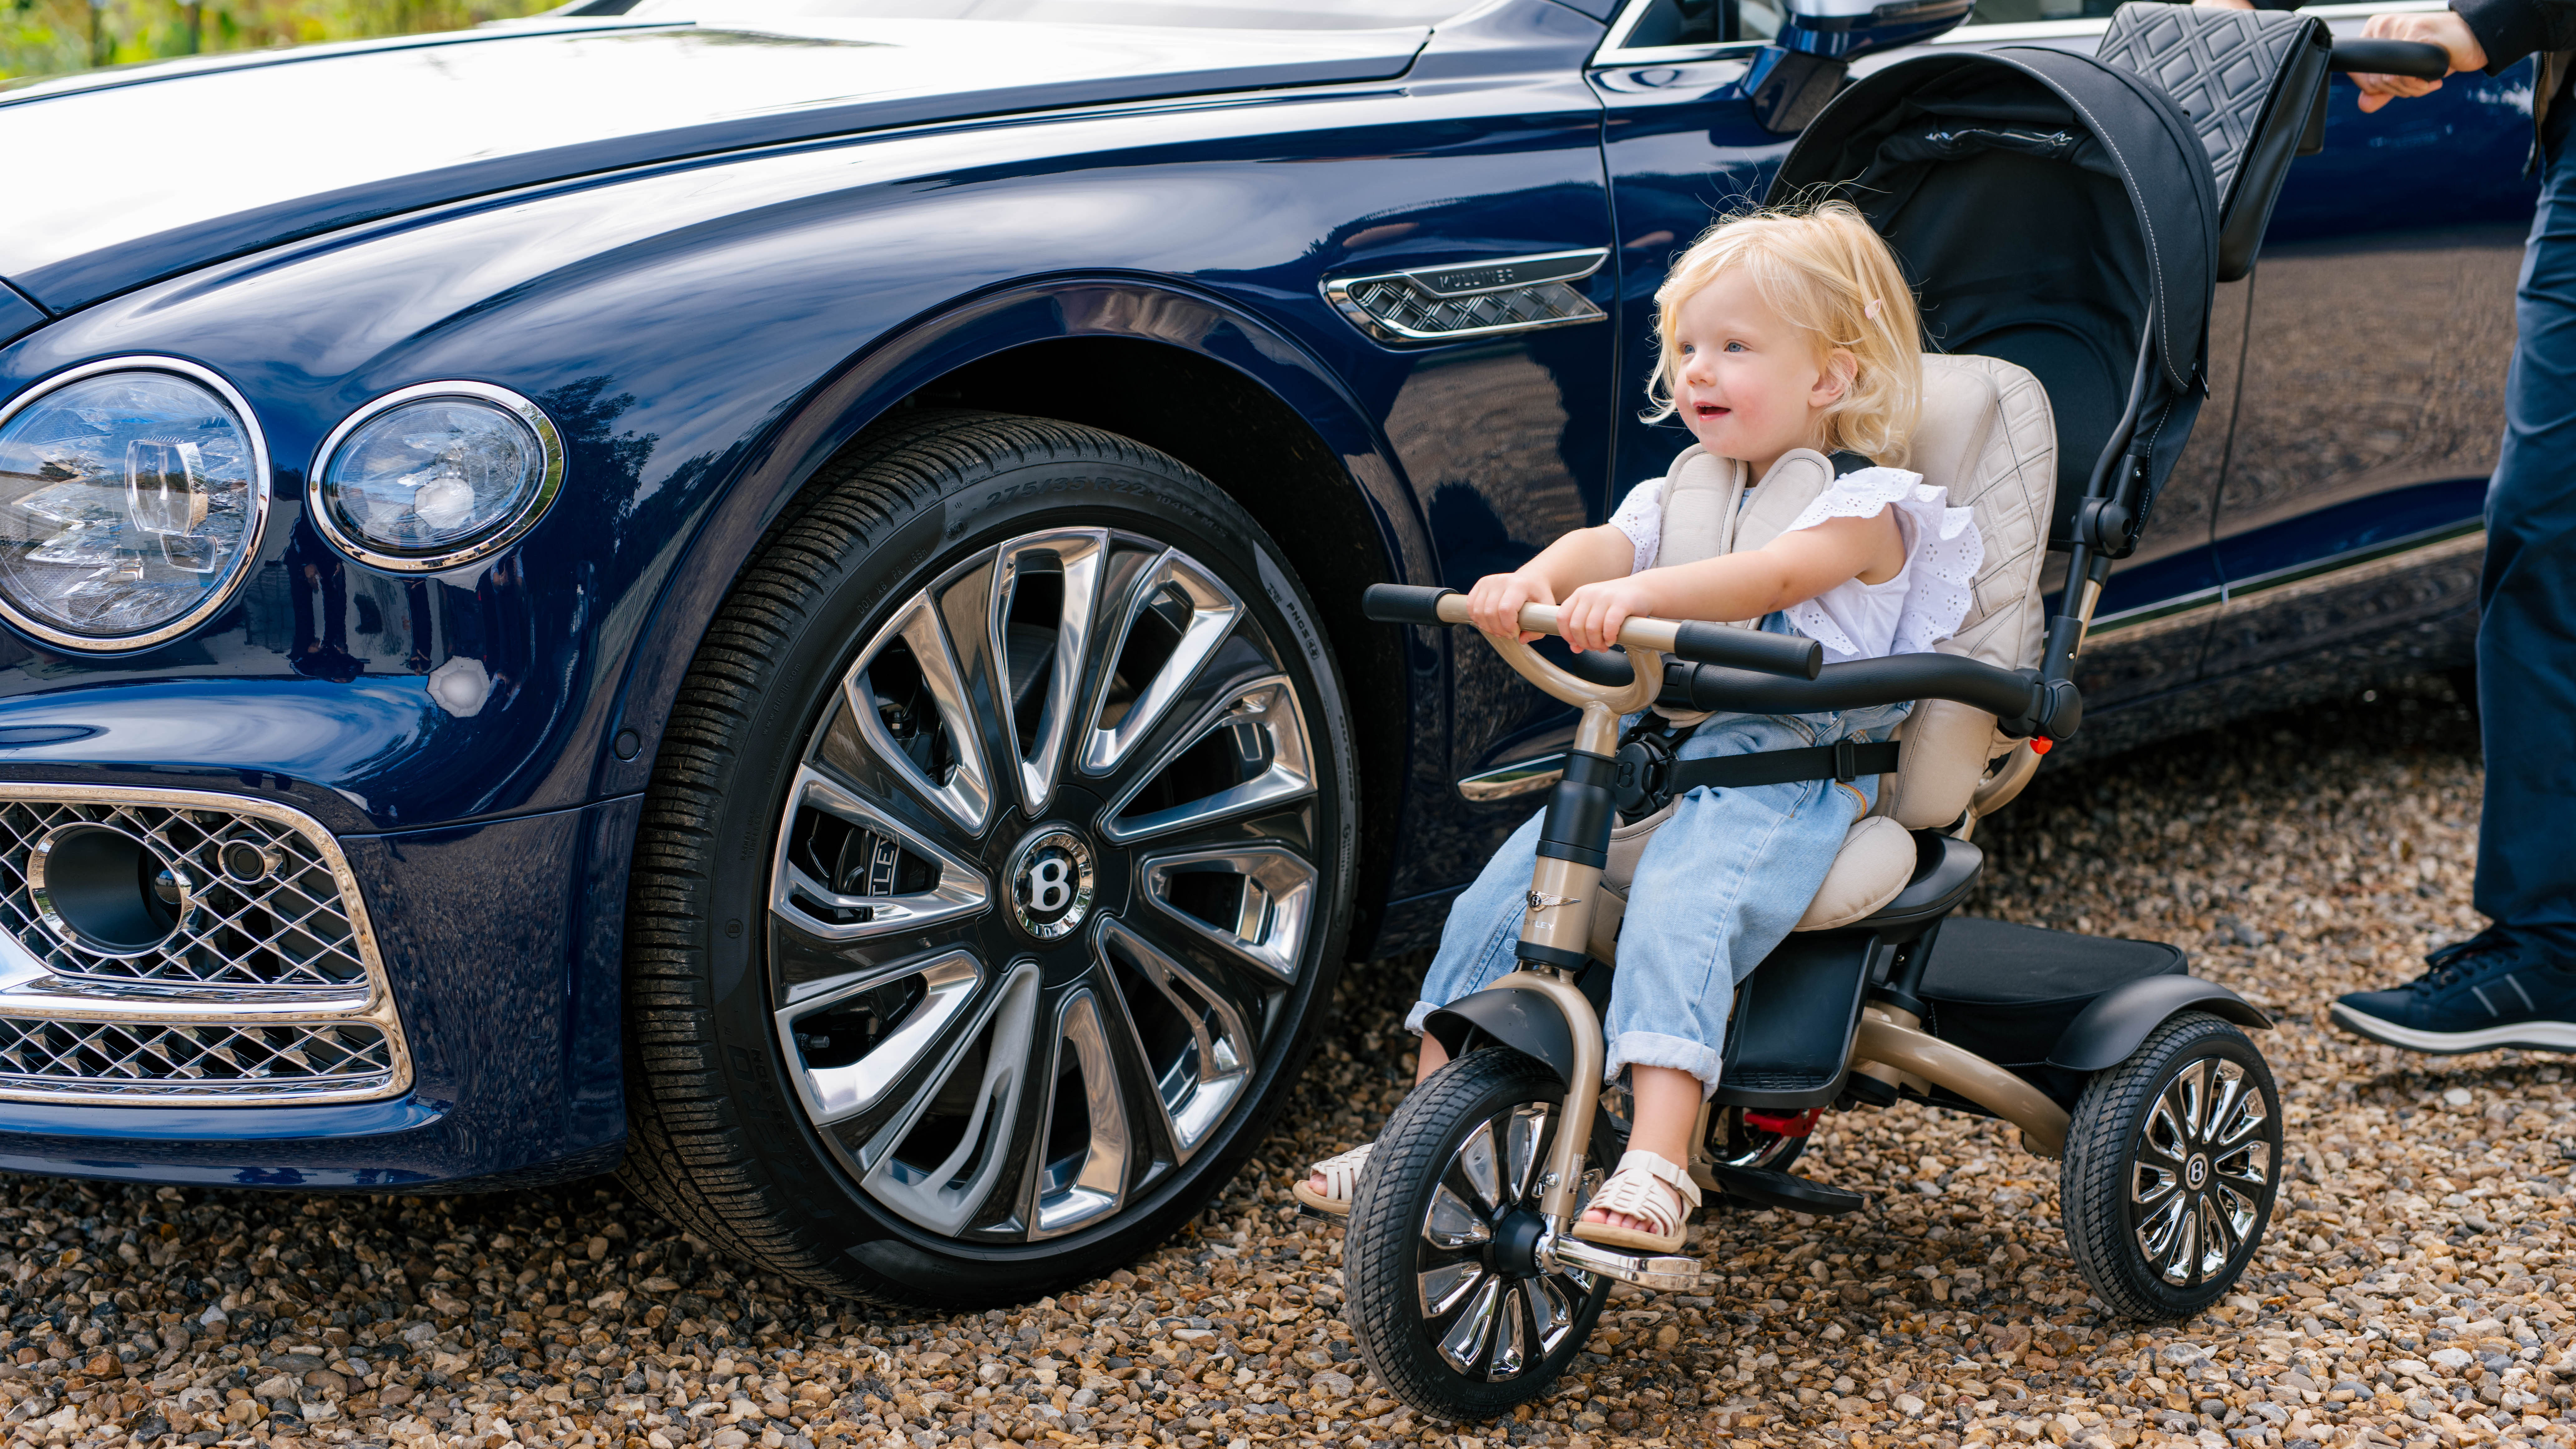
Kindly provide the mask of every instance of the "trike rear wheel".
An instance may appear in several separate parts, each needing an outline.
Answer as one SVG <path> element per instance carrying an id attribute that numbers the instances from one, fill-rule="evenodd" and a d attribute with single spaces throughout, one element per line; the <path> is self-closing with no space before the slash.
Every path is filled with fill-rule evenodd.
<path id="1" fill-rule="evenodd" d="M 1566 1087 L 1548 1067 L 1514 1049 L 1494 1048 L 1470 1053 L 1444 1067 L 1412 1092 L 1385 1127 L 1367 1167 L 1345 1233 L 1343 1256 L 1349 1320 L 1363 1358 L 1389 1392 L 1418 1410 L 1453 1422 L 1486 1420 L 1543 1395 L 1587 1339 L 1609 1292 L 1607 1278 L 1542 1269 L 1529 1253 L 1544 1223 L 1539 1211 L 1545 1160 L 1561 1119 Z M 1587 1182 L 1597 1182 L 1603 1144 L 1595 1133 Z"/>
<path id="2" fill-rule="evenodd" d="M 2109 1307 L 2132 1320 L 2178 1320 L 2195 1314 L 2227 1294 L 2258 1249 L 2277 1191 L 2283 1131 L 2275 1082 L 2255 1044 L 2237 1027 L 2209 1014 L 2187 1011 L 2160 1025 L 2127 1059 L 2093 1077 L 2077 1101 L 2061 1171 L 2061 1202 L 2069 1248 L 2088 1283 Z"/>

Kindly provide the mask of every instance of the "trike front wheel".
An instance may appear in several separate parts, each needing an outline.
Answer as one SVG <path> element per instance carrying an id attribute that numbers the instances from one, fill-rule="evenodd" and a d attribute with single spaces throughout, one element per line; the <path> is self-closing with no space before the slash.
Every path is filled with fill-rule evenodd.
<path id="1" fill-rule="evenodd" d="M 1421 1412 L 1452 1421 L 1486 1420 L 1543 1395 L 1587 1339 L 1608 1295 L 1609 1279 L 1540 1266 L 1531 1253 L 1545 1225 L 1539 1207 L 1549 1146 L 1562 1124 L 1566 1086 L 1538 1060 L 1506 1047 L 1460 1057 L 1416 1088 L 1390 1120 L 1372 1155 L 1346 1229 L 1343 1254 L 1349 1321 L 1363 1358 L 1389 1392 Z M 1596 1181 L 1603 1144 L 1595 1133 L 1589 1181 Z"/>

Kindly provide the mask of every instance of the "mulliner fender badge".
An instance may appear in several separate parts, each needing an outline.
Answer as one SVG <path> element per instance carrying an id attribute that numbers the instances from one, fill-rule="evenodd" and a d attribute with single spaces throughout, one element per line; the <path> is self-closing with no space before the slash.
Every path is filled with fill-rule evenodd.
<path id="1" fill-rule="evenodd" d="M 264 433 L 246 399 L 224 377 L 196 363 L 155 355 L 127 355 L 97 360 L 55 374 L 0 405 L 0 426 L 47 395 L 84 379 L 114 372 L 157 371 L 179 376 L 210 389 L 235 413 L 250 442 L 252 474 L 242 546 L 220 580 L 186 614 L 145 632 L 115 636 L 88 636 L 54 628 L 29 618 L 0 594 L 0 617 L 23 633 L 57 647 L 88 654 L 127 654 L 153 648 L 186 634 L 224 609 L 251 575 L 260 556 L 271 497 L 270 461 Z"/>
<path id="2" fill-rule="evenodd" d="M 384 570 L 411 573 L 437 573 L 473 564 L 515 544 L 542 518 L 560 491 L 565 472 L 565 452 L 560 433 L 546 413 L 534 402 L 496 385 L 466 379 L 415 384 L 380 396 L 361 406 L 335 427 L 318 448 L 310 475 L 307 514 L 317 531 L 338 550 L 367 565 Z M 536 433 L 543 455 L 543 470 L 537 488 L 497 530 L 466 546 L 425 554 L 394 553 L 369 546 L 344 530 L 321 499 L 321 489 L 339 448 L 357 429 L 376 416 L 407 403 L 442 397 L 466 398 L 499 405 L 525 422 Z"/>
<path id="3" fill-rule="evenodd" d="M 1356 326 L 1376 340 L 1391 345 L 1423 345 L 1578 324 L 1603 319 L 1607 314 L 1572 285 L 1598 272 L 1610 255 L 1605 247 L 1356 276 L 1326 278 L 1321 285 L 1327 300 Z"/>

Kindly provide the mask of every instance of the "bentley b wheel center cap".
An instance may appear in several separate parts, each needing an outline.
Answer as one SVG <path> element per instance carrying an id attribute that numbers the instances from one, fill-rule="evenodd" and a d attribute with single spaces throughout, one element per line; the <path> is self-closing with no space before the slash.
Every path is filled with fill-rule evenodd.
<path id="1" fill-rule="evenodd" d="M 1080 835 L 1061 826 L 1038 830 L 1015 850 L 1008 874 L 1015 917 L 1022 930 L 1038 940 L 1051 941 L 1063 938 L 1079 927 L 1090 911 L 1095 891 L 1094 861 L 1090 847 Z"/>

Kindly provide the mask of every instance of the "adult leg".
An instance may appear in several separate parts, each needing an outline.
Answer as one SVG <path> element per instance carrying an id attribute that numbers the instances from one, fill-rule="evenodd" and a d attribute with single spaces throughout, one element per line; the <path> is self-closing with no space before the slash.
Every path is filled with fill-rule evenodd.
<path id="1" fill-rule="evenodd" d="M 2461 1052 L 2509 1045 L 2576 1050 L 2576 853 L 2565 849 L 2562 823 L 2576 813 L 2576 156 L 2562 144 L 2549 163 L 2517 290 L 2517 340 L 2506 391 L 2506 429 L 2486 508 L 2487 547 L 2481 579 L 2477 660 L 2485 782 L 2473 903 L 2493 924 L 2474 938 L 2433 953 L 2427 973 L 2404 988 L 2345 995 L 2331 1010 L 2338 1024 L 2374 1040 L 2424 1051 Z"/>
<path id="2" fill-rule="evenodd" d="M 2477 651 L 2485 782 L 2473 903 L 2499 927 L 2560 962 L 2576 964 L 2576 858 L 2559 833 L 2576 808 L 2576 147 L 2552 159 L 2516 293 L 2517 343 L 2507 382 L 2505 436 L 2486 505 L 2488 540 L 2481 580 Z"/>

